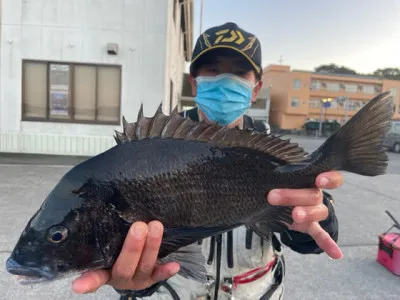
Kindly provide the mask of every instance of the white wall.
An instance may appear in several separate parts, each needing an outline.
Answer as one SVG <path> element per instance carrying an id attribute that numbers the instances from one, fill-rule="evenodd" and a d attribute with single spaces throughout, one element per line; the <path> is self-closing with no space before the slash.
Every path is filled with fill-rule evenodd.
<path id="1" fill-rule="evenodd" d="M 181 26 L 181 11 L 184 9 L 183 4 L 179 4 L 176 0 L 176 15 L 175 20 L 171 17 L 168 21 L 168 25 L 166 61 L 166 72 L 167 76 L 165 78 L 165 102 L 164 113 L 169 113 L 170 109 L 170 80 L 172 80 L 174 85 L 173 110 L 178 102 L 179 97 L 182 91 L 183 75 L 185 65 L 184 56 L 184 38 Z M 169 15 L 173 16 L 173 6 L 175 1 L 169 0 Z"/>
<path id="2" fill-rule="evenodd" d="M 72 0 L 65 1 L 55 0 L 2 0 L 1 4 L 0 87 L 0 131 L 69 135 L 74 131 L 80 135 L 91 135 L 112 136 L 115 126 L 100 125 L 33 122 L 21 122 L 21 59 L 34 59 L 94 63 L 122 64 L 122 95 L 121 112 L 130 121 L 135 119 L 141 102 L 144 102 L 144 115 L 152 115 L 163 99 L 169 104 L 169 74 L 176 83 L 176 90 L 181 91 L 180 81 L 184 63 L 182 49 L 179 44 L 180 5 L 177 10 L 177 27 L 172 27 L 172 1 L 154 0 Z M 119 43 L 119 53 L 116 57 L 107 55 L 105 49 L 107 42 Z"/>

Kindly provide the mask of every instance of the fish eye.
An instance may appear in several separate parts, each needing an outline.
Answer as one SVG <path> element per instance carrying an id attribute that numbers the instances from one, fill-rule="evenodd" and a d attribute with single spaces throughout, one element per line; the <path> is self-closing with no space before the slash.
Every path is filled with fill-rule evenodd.
<path id="1" fill-rule="evenodd" d="M 58 225 L 58 226 L 51 227 L 49 230 L 47 238 L 49 242 L 57 244 L 63 242 L 68 236 L 68 230 L 66 227 Z"/>

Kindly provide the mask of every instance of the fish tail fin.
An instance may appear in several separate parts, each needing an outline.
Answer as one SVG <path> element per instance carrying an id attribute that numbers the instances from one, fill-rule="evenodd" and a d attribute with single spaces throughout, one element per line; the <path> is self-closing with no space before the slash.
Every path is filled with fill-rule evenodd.
<path id="1" fill-rule="evenodd" d="M 393 102 L 390 91 L 378 95 L 372 99 L 364 106 L 347 122 L 336 132 L 326 140 L 324 144 L 311 154 L 311 160 L 318 160 L 330 169 L 342 170 L 366 176 L 375 176 L 385 174 L 388 163 L 388 158 L 383 146 L 383 141 L 391 126 L 391 121 L 393 113 Z"/>

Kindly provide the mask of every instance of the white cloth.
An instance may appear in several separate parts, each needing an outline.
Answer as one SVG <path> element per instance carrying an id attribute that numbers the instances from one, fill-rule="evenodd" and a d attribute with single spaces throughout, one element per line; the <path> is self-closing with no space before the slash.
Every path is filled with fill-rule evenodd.
<path id="1" fill-rule="evenodd" d="M 222 235 L 222 250 L 221 261 L 220 282 L 218 300 L 233 299 L 237 300 L 242 299 L 251 300 L 249 299 L 259 300 L 269 289 L 273 283 L 275 283 L 274 275 L 277 265 L 274 265 L 273 269 L 262 277 L 252 282 L 238 285 L 236 289 L 232 289 L 232 295 L 226 293 L 220 288 L 225 277 L 233 277 L 247 272 L 253 269 L 267 265 L 274 257 L 274 252 L 270 242 L 265 240 L 261 244 L 261 239 L 258 235 L 253 234 L 251 249 L 246 249 L 245 243 L 246 233 L 245 227 L 240 227 L 233 230 L 233 256 L 234 266 L 231 270 L 227 264 L 227 234 Z M 206 300 L 209 293 L 206 286 L 196 281 L 184 278 L 178 274 L 168 280 L 168 284 L 172 287 L 179 296 L 181 300 Z M 162 286 L 150 297 L 143 298 L 150 300 L 173 300 L 172 296 L 166 288 Z M 204 240 L 201 245 L 196 244 L 202 251 L 207 261 L 210 249 L 210 238 Z M 206 264 L 206 268 L 210 275 L 215 279 L 216 273 L 216 252 L 217 246 L 215 246 L 214 260 L 211 265 Z M 283 291 L 283 282 L 277 289 L 269 300 L 282 299 Z M 214 295 L 214 288 L 210 292 L 212 300 Z M 281 259 L 278 255 L 277 259 Z"/>

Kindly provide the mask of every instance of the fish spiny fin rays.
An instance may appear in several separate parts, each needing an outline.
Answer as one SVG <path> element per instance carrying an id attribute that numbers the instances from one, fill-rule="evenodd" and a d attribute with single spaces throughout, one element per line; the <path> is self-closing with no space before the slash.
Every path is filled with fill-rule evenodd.
<path id="1" fill-rule="evenodd" d="M 290 142 L 290 139 L 281 139 L 280 136 L 248 130 L 241 130 L 237 128 L 230 128 L 216 124 L 211 124 L 204 121 L 197 122 L 181 116 L 176 107 L 169 116 L 163 114 L 161 104 L 153 117 L 145 117 L 143 114 L 143 105 L 141 105 L 136 122 L 128 124 L 123 117 L 123 132 L 121 133 L 116 131 L 114 138 L 118 144 L 129 141 L 155 137 L 166 138 L 192 140 L 210 142 L 221 146 L 242 147 L 260 151 L 290 163 L 298 162 L 304 160 L 306 153 L 297 143 Z"/>

